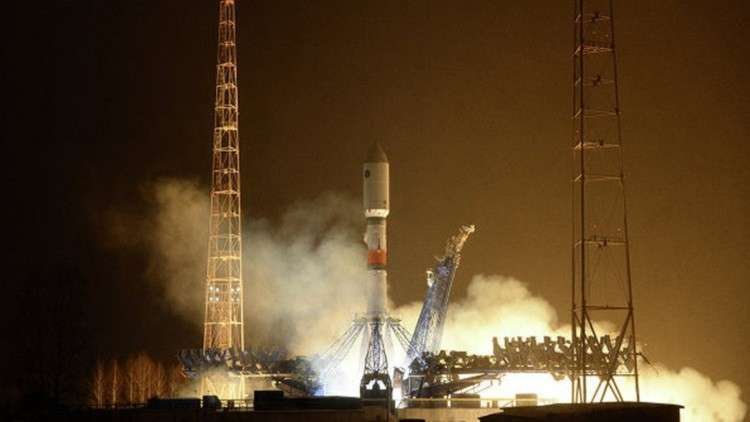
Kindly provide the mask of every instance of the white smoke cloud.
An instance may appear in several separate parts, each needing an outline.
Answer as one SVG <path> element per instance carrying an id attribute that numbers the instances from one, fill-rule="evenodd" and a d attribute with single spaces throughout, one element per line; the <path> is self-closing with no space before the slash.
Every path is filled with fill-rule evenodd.
<path id="1" fill-rule="evenodd" d="M 358 228 L 361 224 L 360 209 L 354 201 L 334 194 L 327 194 L 313 201 L 294 205 L 275 226 L 266 221 L 251 221 L 245 237 L 244 270 L 246 290 L 245 299 L 246 331 L 250 337 L 284 344 L 291 353 L 310 354 L 323 351 L 335 336 L 345 329 L 355 313 L 364 310 L 364 282 L 367 273 L 364 264 L 365 251 Z"/>
<path id="2" fill-rule="evenodd" d="M 353 199 L 330 193 L 313 200 L 293 205 L 275 225 L 263 219 L 244 221 L 243 245 L 244 307 L 247 344 L 282 345 L 291 353 L 303 355 L 321 351 L 356 313 L 365 307 L 363 286 L 366 270 L 362 264 L 365 254 L 360 232 L 360 209 Z M 111 220 L 112 234 L 116 244 L 127 246 L 146 246 L 152 257 L 146 273 L 158 282 L 174 312 L 196 325 L 202 324 L 208 229 L 208 190 L 191 181 L 164 178 L 144 188 L 146 199 L 155 211 L 145 219 L 113 213 Z"/>
<path id="3" fill-rule="evenodd" d="M 552 335 L 550 328 L 558 326 L 556 310 L 545 300 L 532 295 L 524 283 L 512 278 L 478 275 L 473 277 L 468 287 L 466 297 L 460 299 L 451 305 L 446 324 L 443 344 L 445 348 L 460 350 L 477 349 L 477 338 L 482 338 L 483 348 L 477 352 L 491 353 L 490 339 L 494 336 L 502 337 L 523 336 L 537 336 L 541 333 Z M 466 327 L 477 327 L 467 331 Z"/>
<path id="4" fill-rule="evenodd" d="M 174 312 L 196 325 L 202 323 L 203 311 L 203 295 L 194 293 L 203 291 L 205 280 L 208 231 L 208 202 L 205 188 L 200 187 L 197 182 L 189 180 L 161 179 L 142 187 L 148 211 L 145 215 L 128 214 L 116 209 L 108 210 L 106 219 L 108 236 L 104 239 L 110 248 L 137 250 L 144 250 L 150 255 L 145 272 L 148 278 L 156 282 L 155 288 L 161 289 L 168 300 L 164 303 Z"/>
<path id="5" fill-rule="evenodd" d="M 570 336 L 570 325 L 559 323 L 557 313 L 549 302 L 531 292 L 525 283 L 513 278 L 498 276 L 475 275 L 470 283 L 465 297 L 452 299 L 448 312 L 443 340 L 443 348 L 447 350 L 464 350 L 478 354 L 491 354 L 491 337 L 532 336 Z M 742 401 L 740 387 L 728 380 L 714 381 L 695 369 L 687 367 L 675 371 L 662 364 L 651 366 L 640 364 L 641 401 L 683 404 L 682 418 L 683 422 L 742 422 L 747 412 L 747 405 Z M 542 396 L 564 402 L 570 398 L 570 381 L 554 381 L 551 376 L 528 376 L 512 374 L 503 381 L 507 386 L 496 391 L 503 397 L 512 397 L 513 387 L 520 388 L 516 392 L 526 392 L 530 385 Z M 416 319 L 421 303 L 415 303 L 396 310 L 409 319 Z M 612 324 L 605 321 L 599 321 L 594 324 L 599 332 L 611 332 Z"/>
<path id="6" fill-rule="evenodd" d="M 365 250 L 361 239 L 363 226 L 358 201 L 335 194 L 327 194 L 315 200 L 296 204 L 276 223 L 263 220 L 245 220 L 244 247 L 245 307 L 246 337 L 249 343 L 281 343 L 292 353 L 306 355 L 322 352 L 334 338 L 347 328 L 354 314 L 364 309 Z M 205 273 L 208 199 L 207 190 L 193 183 L 177 180 L 162 180 L 148 189 L 157 212 L 144 222 L 125 230 L 121 220 L 114 225 L 117 237 L 142 236 L 152 251 L 154 262 L 148 272 L 157 275 L 175 311 L 190 321 L 200 324 L 202 320 L 202 292 Z M 466 350 L 473 353 L 491 353 L 491 337 L 518 336 L 569 335 L 570 327 L 559 323 L 557 312 L 548 301 L 531 293 L 524 282 L 508 277 L 476 274 L 470 283 L 465 297 L 453 298 L 447 317 L 443 345 L 446 350 Z M 737 385 L 728 380 L 714 381 L 694 369 L 671 370 L 662 365 L 642 368 L 642 400 L 684 404 L 683 420 L 687 422 L 742 422 L 747 410 Z M 421 302 L 398 307 L 393 313 L 402 317 L 407 328 L 413 328 L 421 306 Z M 539 381 L 539 389 L 561 397 L 569 397 L 568 383 L 555 383 L 551 378 Z M 348 360 L 346 370 L 353 373 L 361 371 L 359 363 Z M 607 322 L 598 322 L 607 331 Z"/>
<path id="7" fill-rule="evenodd" d="M 640 372 L 642 397 L 647 401 L 682 404 L 685 408 L 682 412 L 682 421 L 689 422 L 711 421 L 716 422 L 740 422 L 744 420 L 747 413 L 747 405 L 740 399 L 741 393 L 740 388 L 734 383 L 728 380 L 713 381 L 709 377 L 690 367 L 685 367 L 677 371 L 672 370 L 661 364 L 657 364 L 652 367 L 644 366 Z"/>
<path id="8" fill-rule="evenodd" d="M 205 280 L 208 231 L 208 213 L 209 207 L 205 192 L 195 181 L 175 180 L 170 179 L 160 181 L 151 186 L 150 193 L 156 207 L 156 218 L 146 221 L 147 226 L 146 239 L 152 246 L 155 258 L 148 267 L 149 274 L 163 281 L 163 287 L 169 300 L 168 305 L 176 312 L 186 317 L 192 322 L 200 323 L 204 307 L 203 294 L 196 295 L 195 292 L 203 292 Z"/>

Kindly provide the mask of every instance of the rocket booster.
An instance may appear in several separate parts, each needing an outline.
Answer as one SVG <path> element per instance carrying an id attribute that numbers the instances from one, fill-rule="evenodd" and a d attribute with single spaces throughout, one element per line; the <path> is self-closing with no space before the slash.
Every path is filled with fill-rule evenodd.
<path id="1" fill-rule="evenodd" d="M 363 167 L 363 208 L 367 226 L 364 240 L 367 246 L 367 263 L 368 269 L 367 290 L 368 306 L 367 313 L 372 317 L 384 315 L 386 311 L 387 283 L 387 248 L 386 219 L 389 213 L 389 164 L 386 156 L 379 144 L 374 144 L 371 148 Z"/>

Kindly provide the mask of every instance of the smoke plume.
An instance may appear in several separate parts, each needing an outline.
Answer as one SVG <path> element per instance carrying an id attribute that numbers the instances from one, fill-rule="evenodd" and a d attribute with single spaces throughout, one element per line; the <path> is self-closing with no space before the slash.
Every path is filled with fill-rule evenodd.
<path id="1" fill-rule="evenodd" d="M 442 345 L 445 350 L 464 350 L 479 354 L 492 354 L 491 337 L 561 335 L 570 338 L 570 324 L 560 324 L 557 313 L 550 303 L 530 291 L 525 283 L 513 278 L 498 276 L 476 275 L 471 280 L 465 297 L 452 299 L 448 312 Z M 741 399 L 741 391 L 736 384 L 728 380 L 714 381 L 694 368 L 686 367 L 676 371 L 658 363 L 652 366 L 640 363 L 641 401 L 683 404 L 682 418 L 683 422 L 743 422 L 748 407 Z M 554 381 L 551 376 L 536 374 L 511 374 L 503 379 L 504 387 L 492 392 L 502 397 L 512 397 L 513 392 L 528 392 L 529 386 L 542 397 L 562 401 L 570 400 L 570 383 L 566 381 Z M 415 320 L 422 303 L 414 303 L 396 310 L 406 319 Z M 612 332 L 612 324 L 605 321 L 598 321 L 595 325 L 598 332 Z"/>
<path id="2" fill-rule="evenodd" d="M 251 221 L 247 231 L 244 256 L 246 293 L 245 300 L 246 330 L 252 338 L 276 344 L 284 344 L 289 351 L 298 354 L 308 354 L 322 351 L 353 317 L 356 312 L 362 312 L 365 306 L 364 283 L 366 268 L 362 265 L 365 249 L 358 229 L 361 224 L 359 207 L 354 201 L 335 194 L 327 194 L 313 201 L 297 204 L 284 214 L 279 224 L 275 226 L 264 220 Z"/>
<path id="3" fill-rule="evenodd" d="M 364 224 L 358 201 L 336 194 L 326 194 L 315 200 L 295 204 L 276 222 L 264 220 L 245 220 L 244 241 L 245 312 L 246 338 L 249 344 L 279 344 L 294 354 L 309 355 L 323 351 L 333 338 L 347 328 L 354 314 L 364 309 L 365 250 L 361 238 Z M 207 190 L 194 183 L 178 180 L 161 180 L 147 189 L 149 199 L 155 205 L 155 212 L 136 227 L 123 228 L 122 218 L 113 224 L 115 237 L 122 237 L 122 233 L 140 232 L 154 258 L 148 272 L 160 281 L 174 311 L 190 321 L 200 325 L 203 315 L 203 286 L 205 276 L 208 200 Z M 553 306 L 543 298 L 532 294 L 524 282 L 503 276 L 475 275 L 470 283 L 465 297 L 452 297 L 443 338 L 443 347 L 447 350 L 466 350 L 474 353 L 491 354 L 491 337 L 518 336 L 569 335 L 569 326 L 562 325 Z M 683 420 L 687 422 L 742 422 L 747 409 L 741 400 L 739 386 L 727 380 L 714 381 L 691 367 L 674 371 L 658 363 L 653 367 L 644 365 L 642 371 L 642 400 L 684 404 Z M 569 382 L 556 382 L 549 377 L 531 382 L 542 393 L 561 400 L 569 399 Z M 419 302 L 404 305 L 394 310 L 409 330 L 413 328 L 421 306 Z M 528 384 L 532 378 L 519 378 L 518 382 Z M 507 386 L 514 385 L 513 377 L 508 377 Z M 607 331 L 607 322 L 598 322 Z M 354 364 L 350 371 L 362 370 Z"/>
<path id="4" fill-rule="evenodd" d="M 363 281 L 367 271 L 362 264 L 365 250 L 361 237 L 361 213 L 357 201 L 330 192 L 313 200 L 292 205 L 276 223 L 261 219 L 243 220 L 243 268 L 245 302 L 246 343 L 254 345 L 280 345 L 291 353 L 303 355 L 323 350 L 353 316 L 365 308 Z M 174 313 L 197 326 L 203 322 L 208 230 L 208 190 L 192 181 L 164 179 L 146 186 L 143 191 L 152 214 L 145 216 L 132 216 L 114 212 L 110 214 L 110 241 L 119 247 L 145 247 L 151 260 L 145 272 L 149 278 L 157 281 Z"/>

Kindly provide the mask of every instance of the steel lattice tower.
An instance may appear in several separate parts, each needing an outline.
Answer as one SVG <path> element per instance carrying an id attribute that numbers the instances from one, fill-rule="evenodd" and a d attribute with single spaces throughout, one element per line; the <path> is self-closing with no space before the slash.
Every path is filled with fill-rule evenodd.
<path id="1" fill-rule="evenodd" d="M 209 234 L 206 287 L 203 349 L 235 349 L 244 350 L 241 215 L 240 174 L 238 124 L 238 103 L 235 0 L 219 0 L 218 51 L 216 73 L 215 111 L 213 140 L 212 180 L 210 200 Z"/>
<path id="2" fill-rule="evenodd" d="M 634 316 L 622 157 L 619 100 L 613 18 L 613 0 L 575 0 L 574 22 L 575 36 L 573 87 L 573 200 L 572 307 L 572 400 L 579 403 L 613 399 L 617 401 L 625 400 L 623 377 L 631 377 L 636 400 L 640 399 L 639 390 Z M 613 339 L 592 321 L 596 317 L 616 323 L 617 336 Z"/>

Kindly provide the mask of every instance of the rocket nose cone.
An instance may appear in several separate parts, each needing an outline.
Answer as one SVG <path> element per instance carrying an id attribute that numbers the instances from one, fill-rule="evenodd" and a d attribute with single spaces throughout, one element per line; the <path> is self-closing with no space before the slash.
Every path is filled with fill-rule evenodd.
<path id="1" fill-rule="evenodd" d="M 383 151 L 380 145 L 376 141 L 370 148 L 368 152 L 366 162 L 371 163 L 387 163 L 388 161 L 386 154 Z"/>

